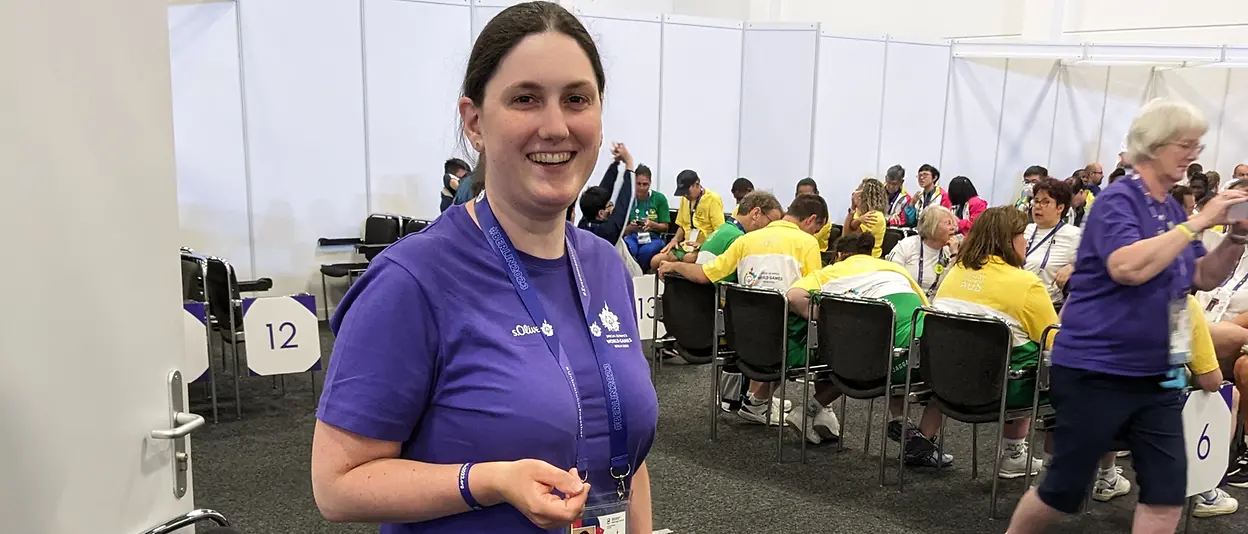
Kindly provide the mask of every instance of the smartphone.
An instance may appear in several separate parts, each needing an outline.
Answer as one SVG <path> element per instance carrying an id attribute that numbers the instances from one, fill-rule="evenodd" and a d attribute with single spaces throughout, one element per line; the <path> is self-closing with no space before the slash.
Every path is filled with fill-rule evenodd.
<path id="1" fill-rule="evenodd" d="M 1248 201 L 1230 206 L 1227 210 L 1227 220 L 1230 222 L 1248 221 Z"/>

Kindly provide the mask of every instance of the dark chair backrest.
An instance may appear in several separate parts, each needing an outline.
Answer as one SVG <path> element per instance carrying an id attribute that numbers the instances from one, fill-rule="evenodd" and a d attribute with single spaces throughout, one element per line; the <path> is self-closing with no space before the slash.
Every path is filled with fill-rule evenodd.
<path id="1" fill-rule="evenodd" d="M 230 325 L 230 317 L 233 312 L 235 329 L 241 329 L 243 317 L 241 307 L 233 305 L 233 300 L 241 298 L 234 269 L 227 261 L 219 258 L 209 257 L 207 261 L 207 267 L 206 289 L 209 299 L 210 312 L 222 330 L 228 332 Z"/>
<path id="2" fill-rule="evenodd" d="M 393 215 L 379 214 L 372 214 L 366 219 L 364 228 L 363 243 L 368 244 L 389 244 L 397 241 L 400 236 L 401 230 L 401 224 L 399 218 Z"/>
<path id="3" fill-rule="evenodd" d="M 834 245 L 836 240 L 840 238 L 843 233 L 843 226 L 840 224 L 835 224 L 834 222 L 831 226 L 828 243 L 829 243 L 828 251 L 834 250 Z"/>
<path id="4" fill-rule="evenodd" d="M 698 351 L 711 349 L 717 336 L 714 335 L 715 315 L 717 293 L 714 285 L 693 282 L 673 273 L 665 276 L 662 301 L 663 313 L 663 323 L 667 332 L 684 348 Z"/>
<path id="5" fill-rule="evenodd" d="M 403 233 L 405 235 L 417 233 L 427 228 L 430 223 L 429 221 L 418 219 L 407 219 L 404 226 Z"/>
<path id="6" fill-rule="evenodd" d="M 721 283 L 724 290 L 724 313 L 728 342 L 735 350 L 740 361 L 752 368 L 778 371 L 786 356 L 787 340 L 787 300 L 781 291 L 746 287 L 735 284 Z"/>
<path id="7" fill-rule="evenodd" d="M 201 264 L 201 259 L 189 254 L 183 253 L 180 258 L 182 277 L 183 301 L 204 302 L 205 297 L 204 274 Z"/>
<path id="8" fill-rule="evenodd" d="M 881 245 L 881 252 L 883 257 L 887 257 L 890 252 L 897 244 L 901 240 L 905 237 L 905 233 L 901 230 L 896 228 L 887 228 L 884 234 L 883 241 Z"/>
<path id="9" fill-rule="evenodd" d="M 867 389 L 884 386 L 891 367 L 895 335 L 895 310 L 890 302 L 880 299 L 870 299 L 849 295 L 820 294 L 816 295 L 817 309 L 816 333 L 818 345 L 812 365 L 817 364 L 829 365 L 832 377 L 849 385 L 853 389 Z"/>
<path id="10" fill-rule="evenodd" d="M 922 308 L 922 333 L 918 341 L 919 363 L 924 381 L 937 397 L 948 404 L 971 411 L 990 407 L 995 410 L 1001 398 L 1007 363 L 1012 347 L 1011 329 L 1001 320 L 994 317 L 969 315 L 938 311 L 930 308 Z"/>

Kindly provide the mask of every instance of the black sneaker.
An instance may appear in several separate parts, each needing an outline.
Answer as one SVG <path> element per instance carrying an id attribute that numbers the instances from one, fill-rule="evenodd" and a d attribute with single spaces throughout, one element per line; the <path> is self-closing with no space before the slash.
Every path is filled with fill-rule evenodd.
<path id="1" fill-rule="evenodd" d="M 887 438 L 895 442 L 900 442 L 903 432 L 901 422 L 899 419 L 890 420 L 887 426 Z M 918 433 L 917 428 L 912 421 L 907 421 L 906 428 L 906 434 L 907 436 Z"/>
<path id="2" fill-rule="evenodd" d="M 935 443 L 921 434 L 916 429 L 914 433 L 906 437 L 906 450 L 904 459 L 905 465 L 925 467 L 947 467 L 953 464 L 954 458 L 949 454 L 941 455 Z"/>
<path id="3" fill-rule="evenodd" d="M 1244 451 L 1236 458 L 1232 462 L 1227 471 L 1227 483 L 1233 487 L 1242 488 L 1248 488 L 1248 451 Z"/>

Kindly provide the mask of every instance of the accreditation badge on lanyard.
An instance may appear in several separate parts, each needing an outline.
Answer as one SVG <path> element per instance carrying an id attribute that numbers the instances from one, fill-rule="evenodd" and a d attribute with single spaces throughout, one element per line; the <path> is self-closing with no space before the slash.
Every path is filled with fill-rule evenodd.
<path id="1" fill-rule="evenodd" d="M 1168 362 L 1171 367 L 1161 385 L 1168 388 L 1181 389 L 1187 387 L 1187 374 L 1184 366 L 1191 361 L 1192 329 L 1192 319 L 1187 304 L 1187 295 L 1190 288 L 1186 281 L 1188 276 L 1184 249 L 1176 259 L 1177 267 L 1167 268 L 1171 273 L 1172 284 L 1168 289 L 1170 298 L 1168 313 L 1168 320 L 1170 331 L 1168 347 Z M 1131 182 L 1143 197 L 1151 217 L 1156 223 L 1155 235 L 1161 235 L 1175 226 L 1175 221 L 1168 220 L 1164 211 L 1164 201 L 1158 202 L 1150 196 L 1138 175 L 1131 178 Z"/>
<path id="2" fill-rule="evenodd" d="M 602 329 L 592 311 L 591 298 L 576 251 L 568 237 L 570 230 L 565 236 L 565 250 L 576 281 L 581 310 L 584 314 L 607 406 L 610 453 L 609 475 L 616 481 L 615 491 L 590 495 L 582 518 L 569 527 L 570 533 L 626 534 L 629 499 L 628 478 L 632 473 L 627 437 L 627 422 L 624 393 L 617 382 L 610 361 L 611 353 L 602 335 Z M 484 192 L 477 197 L 475 206 L 481 229 L 498 258 L 535 325 L 540 325 L 544 340 L 563 371 L 575 400 L 578 425 L 576 448 L 576 467 L 583 478 L 587 479 L 590 470 L 585 436 L 582 404 L 577 381 L 566 354 L 553 328 L 547 328 L 549 321 L 524 266 L 516 256 L 512 243 L 493 214 Z"/>

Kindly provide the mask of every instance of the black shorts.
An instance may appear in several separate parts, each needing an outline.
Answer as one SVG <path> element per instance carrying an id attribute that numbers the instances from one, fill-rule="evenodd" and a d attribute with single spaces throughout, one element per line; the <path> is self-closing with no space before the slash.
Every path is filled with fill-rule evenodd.
<path id="1" fill-rule="evenodd" d="M 1064 513 L 1072 514 L 1078 511 L 1095 476 L 1100 458 L 1109 451 L 1112 442 L 1119 438 L 1129 445 L 1140 491 L 1139 503 L 1163 506 L 1182 506 L 1185 502 L 1186 458 L 1182 419 L 1184 397 L 1181 391 L 1159 386 L 1164 377 L 1131 377 L 1106 374 L 1053 365 L 1050 396 L 1056 419 L 1053 441 L 1053 457 L 1047 473 L 1038 490 L 1040 498 L 1049 506 Z"/>

